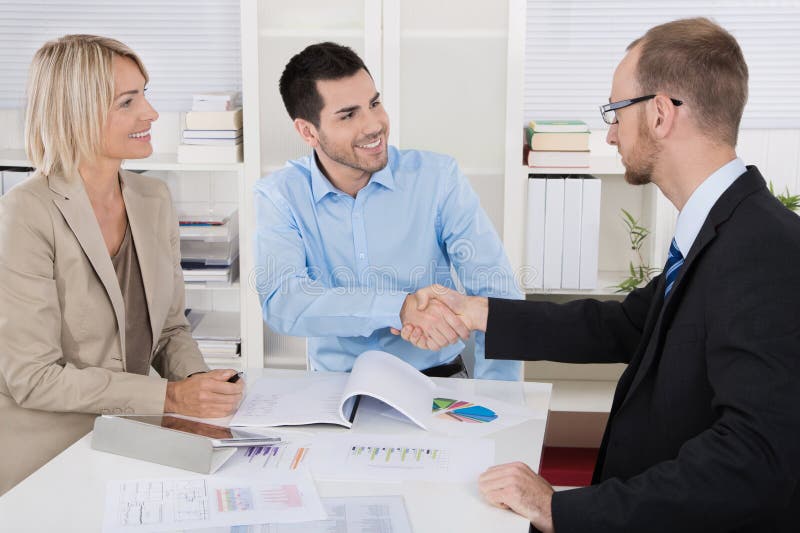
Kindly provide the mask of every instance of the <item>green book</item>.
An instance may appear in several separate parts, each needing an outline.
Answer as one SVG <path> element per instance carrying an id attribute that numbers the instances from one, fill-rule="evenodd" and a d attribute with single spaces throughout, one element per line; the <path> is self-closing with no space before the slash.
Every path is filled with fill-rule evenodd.
<path id="1" fill-rule="evenodd" d="M 584 133 L 589 132 L 588 126 L 585 122 L 578 120 L 531 120 L 529 125 L 533 132 L 534 133 Z"/>

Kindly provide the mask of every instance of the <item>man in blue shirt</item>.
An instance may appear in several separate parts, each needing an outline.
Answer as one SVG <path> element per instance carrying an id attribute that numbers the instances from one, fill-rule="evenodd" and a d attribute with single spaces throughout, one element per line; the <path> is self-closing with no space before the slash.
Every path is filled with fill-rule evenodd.
<path id="1" fill-rule="evenodd" d="M 282 98 L 297 131 L 314 151 L 309 156 L 292 162 L 255 185 L 257 234 L 256 246 L 257 280 L 265 321 L 275 332 L 308 338 L 309 359 L 316 370 L 349 371 L 358 355 L 373 348 L 394 354 L 431 376 L 464 375 L 460 354 L 469 333 L 459 317 L 438 301 L 420 311 L 414 292 L 436 283 L 455 288 L 452 269 L 468 294 L 517 299 L 521 298 L 500 241 L 476 195 L 452 158 L 434 153 L 397 149 L 388 145 L 389 121 L 372 79 L 362 60 L 350 49 L 330 42 L 309 46 L 289 61 L 279 82 Z M 475 337 L 475 378 L 516 380 L 521 378 L 519 361 L 486 361 L 482 332 Z M 414 324 L 424 331 L 418 348 L 397 335 L 404 324 Z"/>

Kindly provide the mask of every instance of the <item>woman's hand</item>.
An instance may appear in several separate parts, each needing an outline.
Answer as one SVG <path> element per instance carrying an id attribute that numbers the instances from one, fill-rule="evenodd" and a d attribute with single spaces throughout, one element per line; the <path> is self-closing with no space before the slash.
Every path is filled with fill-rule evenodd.
<path id="1" fill-rule="evenodd" d="M 243 396 L 244 380 L 240 379 L 233 384 L 226 381 L 238 372 L 231 369 L 225 369 L 196 374 L 183 380 L 168 383 L 165 401 L 164 411 L 203 418 L 218 418 L 227 416 L 235 412 Z"/>

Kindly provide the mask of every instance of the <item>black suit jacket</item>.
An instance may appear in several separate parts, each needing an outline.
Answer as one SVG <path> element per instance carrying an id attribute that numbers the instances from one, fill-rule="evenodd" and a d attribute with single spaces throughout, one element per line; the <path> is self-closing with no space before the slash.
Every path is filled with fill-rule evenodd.
<path id="1" fill-rule="evenodd" d="M 543 359 L 573 363 L 623 362 L 630 363 L 618 384 L 591 486 L 553 494 L 552 509 L 556 533 L 621 531 L 644 532 L 777 532 L 800 531 L 800 264 L 800 218 L 783 207 L 768 191 L 758 170 L 750 166 L 715 203 L 693 245 L 666 302 L 662 275 L 619 302 L 584 300 L 562 304 L 490 299 L 486 341 L 486 357 L 531 360 Z"/>

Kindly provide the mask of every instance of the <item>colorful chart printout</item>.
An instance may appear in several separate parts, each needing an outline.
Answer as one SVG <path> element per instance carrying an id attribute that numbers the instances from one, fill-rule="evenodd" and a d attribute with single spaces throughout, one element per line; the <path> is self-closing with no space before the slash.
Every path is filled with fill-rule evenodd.
<path id="1" fill-rule="evenodd" d="M 470 402 L 445 398 L 435 398 L 433 401 L 433 412 L 440 418 L 469 423 L 487 423 L 496 420 L 499 416 L 493 411 L 483 406 L 474 404 Z"/>

